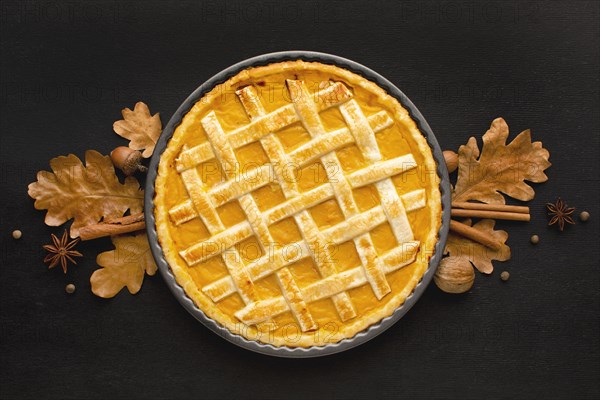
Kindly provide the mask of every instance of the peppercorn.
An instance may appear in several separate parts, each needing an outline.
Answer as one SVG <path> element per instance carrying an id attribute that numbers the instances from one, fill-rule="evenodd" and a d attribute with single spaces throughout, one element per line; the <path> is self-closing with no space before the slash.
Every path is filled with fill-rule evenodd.
<path id="1" fill-rule="evenodd" d="M 501 280 L 504 281 L 508 281 L 510 277 L 510 276 L 509 272 L 505 271 L 503 271 L 500 275 Z"/>
<path id="2" fill-rule="evenodd" d="M 535 245 L 539 243 L 540 239 L 538 235 L 532 235 L 530 239 L 530 242 Z"/>

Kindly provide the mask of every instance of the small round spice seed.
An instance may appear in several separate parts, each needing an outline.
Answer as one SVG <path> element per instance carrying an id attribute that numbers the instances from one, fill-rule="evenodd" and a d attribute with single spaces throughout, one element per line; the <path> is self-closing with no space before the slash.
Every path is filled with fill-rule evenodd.
<path id="1" fill-rule="evenodd" d="M 510 277 L 510 276 L 509 272 L 505 271 L 503 271 L 500 275 L 501 280 L 504 281 L 508 281 Z"/>
<path id="2" fill-rule="evenodd" d="M 539 243 L 540 239 L 538 235 L 532 235 L 530 239 L 530 242 L 535 245 Z"/>
<path id="3" fill-rule="evenodd" d="M 590 217 L 590 213 L 588 211 L 584 211 L 580 213 L 579 217 L 582 222 L 584 222 L 588 221 Z"/>
<path id="4" fill-rule="evenodd" d="M 76 288 L 74 284 L 67 284 L 65 288 L 65 291 L 69 294 L 71 294 L 75 292 Z"/>
<path id="5" fill-rule="evenodd" d="M 12 237 L 15 239 L 20 239 L 22 236 L 22 232 L 19 230 L 14 230 L 12 233 Z"/>

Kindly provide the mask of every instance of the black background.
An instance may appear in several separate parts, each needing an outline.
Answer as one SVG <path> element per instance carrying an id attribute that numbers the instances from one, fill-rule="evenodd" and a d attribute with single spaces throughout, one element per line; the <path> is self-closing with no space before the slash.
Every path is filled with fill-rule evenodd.
<path id="1" fill-rule="evenodd" d="M 4 398 L 261 397 L 265 398 L 348 397 L 508 397 L 587 398 L 599 396 L 599 189 L 599 5 L 594 1 L 475 2 L 471 1 L 409 2 L 268 2 L 249 4 L 238 2 L 148 2 L 1 1 L 1 81 L 0 158 L 1 186 L 0 341 L 0 395 Z M 65 277 L 59 269 L 46 271 L 41 246 L 62 229 L 43 225 L 44 212 L 34 210 L 26 189 L 52 157 L 96 149 L 105 154 L 125 141 L 112 132 L 112 122 L 120 118 L 120 110 L 142 99 L 167 122 L 180 103 L 202 82 L 228 65 L 261 53 L 293 49 L 323 51 L 350 58 L 377 71 L 400 87 L 424 114 L 443 148 L 455 150 L 471 136 L 481 136 L 495 117 L 505 117 L 514 135 L 528 127 L 550 152 L 553 165 L 547 172 L 550 181 L 537 185 L 530 224 L 499 222 L 499 227 L 510 231 L 511 261 L 498 263 L 491 277 L 478 274 L 473 290 L 462 296 L 444 295 L 432 284 L 414 308 L 389 331 L 361 347 L 328 358 L 299 360 L 270 358 L 243 350 L 217 337 L 185 312 L 158 276 L 146 278 L 140 294 L 131 297 L 125 290 L 111 300 L 98 299 L 90 291 L 89 276 L 97 268 L 94 255 L 112 248 L 108 238 L 79 245 L 86 258 Z M 544 204 L 559 196 L 593 216 L 588 223 L 569 226 L 563 234 L 547 226 Z M 63 290 L 66 283 L 76 283 L 78 291 L 70 297 Z M 503 269 L 511 272 L 511 280 L 504 284 L 498 277 Z M 533 233 L 541 237 L 540 245 L 532 246 L 528 240 Z M 12 240 L 12 229 L 23 230 L 22 240 Z"/>

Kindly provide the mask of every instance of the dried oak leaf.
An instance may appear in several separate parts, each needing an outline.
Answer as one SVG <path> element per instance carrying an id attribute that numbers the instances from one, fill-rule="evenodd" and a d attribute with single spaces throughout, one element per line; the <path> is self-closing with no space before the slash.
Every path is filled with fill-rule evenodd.
<path id="1" fill-rule="evenodd" d="M 510 144 L 506 145 L 509 129 L 504 119 L 498 117 L 492 123 L 489 129 L 483 136 L 483 146 L 480 154 L 476 139 L 472 136 L 467 143 L 459 148 L 459 169 L 457 181 L 453 194 L 453 201 L 463 201 L 474 200 L 489 203 L 505 204 L 505 199 L 502 193 L 519 200 L 526 201 L 533 199 L 535 192 L 525 181 L 540 183 L 548 179 L 544 172 L 552 164 L 548 161 L 550 153 L 543 147 L 541 142 L 531 142 L 530 130 L 526 130 L 520 133 Z"/>
<path id="2" fill-rule="evenodd" d="M 123 120 L 116 121 L 113 125 L 114 131 L 119 135 L 130 140 L 129 147 L 135 150 L 144 150 L 142 154 L 143 158 L 148 158 L 152 155 L 154 148 L 162 130 L 160 117 L 158 113 L 151 115 L 148 106 L 142 102 L 137 102 L 133 111 L 128 108 L 122 110 Z"/>
<path id="3" fill-rule="evenodd" d="M 93 293 L 98 296 L 104 298 L 110 298 L 115 296 L 122 288 L 126 287 L 131 294 L 136 294 L 141 288 L 145 273 L 151 276 L 156 273 L 157 267 L 152 256 L 149 246 L 146 234 L 142 233 L 133 236 L 116 236 L 112 237 L 112 242 L 116 249 L 98 254 L 96 261 L 98 265 L 105 267 L 95 271 L 90 278 Z"/>
<path id="4" fill-rule="evenodd" d="M 494 237 L 498 242 L 502 243 L 502 247 L 498 250 L 494 250 L 460 235 L 450 232 L 448 237 L 444 254 L 449 254 L 454 257 L 464 258 L 470 261 L 481 273 L 490 274 L 493 272 L 493 267 L 492 260 L 505 261 L 510 259 L 510 249 L 505 243 L 508 237 L 508 232 L 501 230 L 494 230 L 495 221 L 491 219 L 483 219 L 471 227 Z M 471 220 L 467 219 L 461 223 L 471 226 Z"/>
<path id="5" fill-rule="evenodd" d="M 142 212 L 143 203 L 143 193 L 136 178 L 127 177 L 122 185 L 116 176 L 112 162 L 108 156 L 104 156 L 94 150 L 90 150 L 85 153 L 86 165 L 84 166 L 79 158 L 72 154 L 53 158 L 50 162 L 52 172 L 40 171 L 37 175 L 37 182 L 31 183 L 28 187 L 28 195 L 35 199 L 35 208 L 39 210 L 48 209 L 44 222 L 51 226 L 59 226 L 74 217 L 74 221 L 70 229 L 71 237 L 79 237 L 79 229 L 87 225 L 97 223 L 103 218 L 114 218 L 122 216 L 129 208 L 132 213 Z"/>

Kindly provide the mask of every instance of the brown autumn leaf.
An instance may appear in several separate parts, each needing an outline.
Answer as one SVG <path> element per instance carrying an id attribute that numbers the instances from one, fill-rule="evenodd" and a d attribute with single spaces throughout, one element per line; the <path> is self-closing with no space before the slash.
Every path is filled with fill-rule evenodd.
<path id="1" fill-rule="evenodd" d="M 143 203 L 143 192 L 140 188 L 138 181 L 132 177 L 127 177 L 122 185 L 119 181 L 110 158 L 90 149 L 85 155 L 86 165 L 84 166 L 79 158 L 72 154 L 53 158 L 50 162 L 52 172 L 40 171 L 37 175 L 37 182 L 31 183 L 28 187 L 28 195 L 35 199 L 35 208 L 39 210 L 48 209 L 45 219 L 46 224 L 52 226 L 59 226 L 74 217 L 74 221 L 70 229 L 71 237 L 79 237 L 79 229 L 86 225 L 98 223 L 102 218 L 114 218 L 122 216 L 129 208 L 132 213 L 142 212 Z"/>
<path id="2" fill-rule="evenodd" d="M 149 246 L 146 234 L 141 233 L 134 236 L 126 235 L 112 237 L 112 242 L 116 249 L 101 253 L 96 257 L 97 264 L 103 267 L 95 271 L 90 278 L 93 293 L 98 296 L 104 298 L 109 298 L 113 297 L 122 289 L 126 287 L 131 294 L 136 294 L 141 288 L 145 273 L 151 276 L 156 273 L 157 267 L 152 256 Z"/>
<path id="3" fill-rule="evenodd" d="M 444 254 L 449 254 L 454 257 L 463 258 L 468 260 L 481 272 L 487 274 L 491 274 L 493 270 L 492 260 L 505 261 L 510 259 L 510 249 L 505 243 L 508 237 L 508 232 L 501 230 L 494 230 L 495 220 L 489 219 L 483 219 L 471 227 L 485 233 L 489 236 L 493 237 L 499 242 L 503 244 L 500 250 L 493 250 L 481 244 L 454 233 L 450 232 L 448 237 Z M 471 220 L 467 219 L 461 223 L 471 226 Z"/>
<path id="4" fill-rule="evenodd" d="M 119 135 L 130 140 L 129 147 L 135 150 L 144 150 L 142 154 L 143 158 L 148 158 L 152 155 L 154 148 L 162 130 L 159 112 L 152 116 L 147 105 L 142 102 L 137 102 L 133 111 L 128 108 L 122 110 L 123 120 L 116 121 L 113 125 L 114 131 Z"/>
<path id="5" fill-rule="evenodd" d="M 505 199 L 502 193 L 519 200 L 526 201 L 533 199 L 535 192 L 525 181 L 540 183 L 548 179 L 544 172 L 552 164 L 548 161 L 550 153 L 543 147 L 541 142 L 531 142 L 530 130 L 523 131 L 510 143 L 506 145 L 509 132 L 506 122 L 501 118 L 497 118 L 492 123 L 489 130 L 483 135 L 483 145 L 481 155 L 476 139 L 472 136 L 466 145 L 461 146 L 458 151 L 459 163 L 458 177 L 453 194 L 453 201 L 463 201 L 474 200 L 489 203 L 505 204 Z"/>

